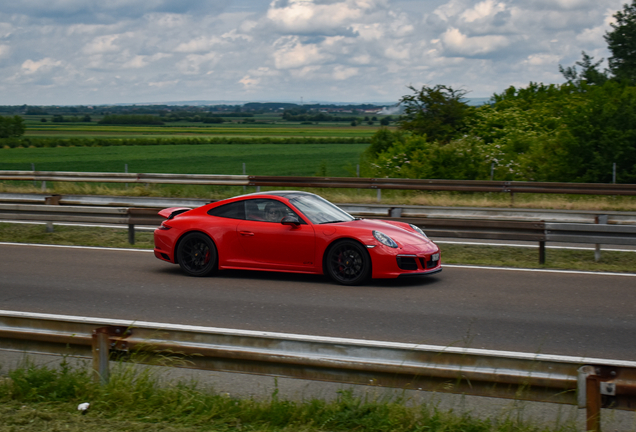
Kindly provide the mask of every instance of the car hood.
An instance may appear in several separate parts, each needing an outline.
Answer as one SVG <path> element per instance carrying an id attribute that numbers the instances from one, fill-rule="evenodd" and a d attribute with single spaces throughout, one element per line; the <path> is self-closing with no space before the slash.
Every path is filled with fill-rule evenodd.
<path id="1" fill-rule="evenodd" d="M 329 226 L 340 229 L 340 228 L 349 227 L 355 229 L 367 229 L 371 231 L 375 230 L 380 231 L 389 236 L 398 243 L 404 245 L 414 245 L 431 244 L 433 241 L 423 237 L 419 234 L 400 227 L 387 221 L 372 219 L 359 219 L 354 221 L 339 223 L 329 224 Z M 328 225 L 322 225 L 325 227 Z"/>

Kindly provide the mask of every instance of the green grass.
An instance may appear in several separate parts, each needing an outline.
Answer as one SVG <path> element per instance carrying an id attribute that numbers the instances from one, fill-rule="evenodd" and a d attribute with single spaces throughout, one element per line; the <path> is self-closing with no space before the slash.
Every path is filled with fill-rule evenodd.
<path id="1" fill-rule="evenodd" d="M 275 388 L 268 400 L 241 399 L 220 394 L 191 382 L 160 383 L 149 368 L 139 372 L 126 364 L 115 368 L 108 385 L 101 387 L 91 381 L 87 367 L 72 368 L 64 360 L 59 368 L 37 367 L 29 363 L 8 373 L 8 377 L 0 382 L 0 432 L 19 431 L 155 431 L 353 431 L 383 432 L 422 431 L 503 432 L 574 431 L 576 426 L 570 423 L 548 427 L 540 427 L 518 420 L 515 412 L 492 418 L 476 418 L 469 415 L 440 411 L 433 405 L 409 403 L 407 398 L 357 397 L 350 391 L 339 391 L 335 400 L 329 402 L 317 399 L 298 402 L 280 399 Z M 77 410 L 77 404 L 89 401 L 91 406 L 86 415 L 81 415 Z"/>
<path id="2" fill-rule="evenodd" d="M 64 245 L 89 246 L 120 248 L 136 248 L 149 249 L 153 248 L 153 232 L 136 232 L 134 245 L 128 244 L 128 231 L 124 229 L 81 227 L 55 225 L 52 233 L 46 232 L 45 225 L 21 224 L 0 223 L 0 242 L 9 242 L 39 244 Z"/>
<path id="3" fill-rule="evenodd" d="M 189 123 L 181 122 L 171 123 L 161 126 L 152 126 L 98 125 L 94 123 L 46 123 L 27 121 L 25 137 L 54 137 L 58 138 L 73 137 L 161 137 L 198 136 L 285 137 L 371 137 L 380 127 L 378 123 L 373 126 L 351 126 L 345 122 L 324 123 L 307 125 L 296 122 L 273 122 L 266 124 L 259 123 L 255 124 L 233 122 L 204 125 L 200 123 Z M 266 121 L 272 119 L 262 119 Z"/>
<path id="4" fill-rule="evenodd" d="M 440 244 L 443 264 L 454 264 L 477 265 L 520 268 L 536 268 L 617 272 L 636 272 L 636 252 L 602 252 L 602 259 L 598 262 L 594 262 L 594 252 L 583 250 L 547 249 L 545 265 L 538 264 L 538 249 L 503 246 L 499 247 L 491 246 Z M 134 247 L 128 243 L 127 230 L 121 229 L 89 227 L 55 226 L 53 233 L 47 233 L 43 225 L 18 224 L 0 223 L 0 242 L 7 242 L 62 245 L 97 246 L 119 248 L 128 248 L 153 249 L 152 232 L 137 232 Z"/>
<path id="5" fill-rule="evenodd" d="M 43 171 L 114 172 L 123 172 L 126 163 L 129 172 L 144 173 L 215 174 L 242 174 L 242 164 L 246 163 L 246 172 L 251 175 L 282 175 L 311 176 L 321 173 L 331 176 L 346 176 L 355 175 L 355 165 L 359 163 L 359 156 L 366 148 L 367 144 L 268 144 L 226 145 L 222 144 L 184 145 L 87 147 L 31 148 L 0 149 L 0 170 L 31 170 L 31 164 L 35 164 L 36 170 Z"/>
<path id="6" fill-rule="evenodd" d="M 577 270 L 611 272 L 627 272 L 632 273 L 636 272 L 636 252 L 624 252 L 602 251 L 600 262 L 594 262 L 594 250 L 546 249 L 546 264 L 542 265 L 538 263 L 538 248 L 527 248 L 504 246 L 487 246 L 447 244 L 440 244 L 443 264 L 452 264 L 477 265 L 520 268 L 538 268 L 568 270 Z"/>

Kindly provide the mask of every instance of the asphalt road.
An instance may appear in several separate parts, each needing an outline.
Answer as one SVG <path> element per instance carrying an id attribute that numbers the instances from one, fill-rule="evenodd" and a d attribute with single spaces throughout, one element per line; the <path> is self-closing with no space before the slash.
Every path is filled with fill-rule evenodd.
<path id="1" fill-rule="evenodd" d="M 0 309 L 9 310 L 137 320 L 242 329 L 391 341 L 630 360 L 636 360 L 636 277 L 459 268 L 449 267 L 439 274 L 421 279 L 377 281 L 363 287 L 345 287 L 332 284 L 326 277 L 277 273 L 230 271 L 206 278 L 193 278 L 183 275 L 178 267 L 159 261 L 150 252 L 59 248 L 0 244 Z"/>

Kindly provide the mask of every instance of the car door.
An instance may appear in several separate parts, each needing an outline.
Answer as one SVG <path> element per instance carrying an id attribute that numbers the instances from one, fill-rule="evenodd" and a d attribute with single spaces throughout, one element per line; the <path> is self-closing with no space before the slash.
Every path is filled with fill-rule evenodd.
<path id="1" fill-rule="evenodd" d="M 285 270 L 308 271 L 315 266 L 315 234 L 312 226 L 308 224 L 286 205 L 279 201 L 271 199 L 253 199 L 246 203 L 246 209 L 247 216 L 245 221 L 241 221 L 237 227 L 237 232 L 243 255 L 250 264 L 256 268 Z M 296 216 L 301 223 L 300 225 L 284 225 L 279 221 L 285 216 Z M 281 209 L 280 217 L 273 219 L 268 219 L 266 212 L 271 205 Z"/>

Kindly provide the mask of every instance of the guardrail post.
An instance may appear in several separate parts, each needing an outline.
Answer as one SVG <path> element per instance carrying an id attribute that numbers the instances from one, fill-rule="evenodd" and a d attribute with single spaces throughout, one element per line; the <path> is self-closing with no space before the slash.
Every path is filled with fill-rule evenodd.
<path id="1" fill-rule="evenodd" d="M 578 407 L 586 409 L 586 431 L 595 432 L 601 432 L 601 409 L 602 405 L 601 390 L 601 380 L 597 373 L 595 366 L 583 366 L 578 369 L 578 387 L 577 391 Z"/>
<path id="2" fill-rule="evenodd" d="M 600 381 L 598 376 L 594 374 L 586 376 L 586 431 L 597 432 L 601 432 L 601 404 Z"/>
<path id="3" fill-rule="evenodd" d="M 599 215 L 595 217 L 595 223 L 598 224 L 607 224 L 608 220 L 608 215 Z M 595 248 L 595 252 L 594 254 L 595 262 L 597 262 L 601 260 L 601 245 L 596 243 Z"/>
<path id="4" fill-rule="evenodd" d="M 45 197 L 45 205 L 59 205 L 61 197 L 61 195 L 50 195 L 52 196 Z M 49 221 L 46 224 L 46 233 L 50 233 L 54 232 L 54 229 L 53 222 Z"/>
<path id="5" fill-rule="evenodd" d="M 394 217 L 398 218 L 402 216 L 402 208 L 397 208 L 391 207 L 388 212 L 388 216 L 390 217 Z"/>
<path id="6" fill-rule="evenodd" d="M 109 347 L 110 343 L 108 329 L 107 327 L 100 327 L 102 328 L 95 329 L 92 334 L 92 348 L 94 381 L 98 382 L 102 385 L 108 384 L 109 378 Z"/>
<path id="7" fill-rule="evenodd" d="M 128 224 L 128 238 L 129 244 L 134 245 L 135 243 L 135 225 L 133 224 Z"/>
<path id="8" fill-rule="evenodd" d="M 546 252 L 545 241 L 540 241 L 539 244 L 539 264 L 545 264 L 546 258 Z"/>
<path id="9" fill-rule="evenodd" d="M 377 202 L 381 202 L 381 190 L 379 187 L 377 190 Z"/>

